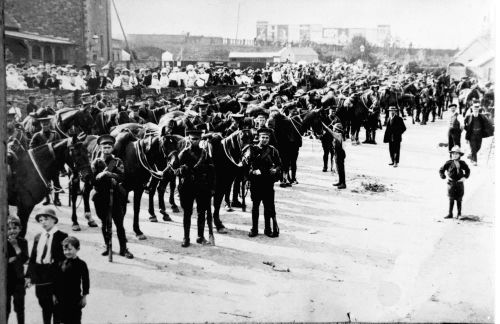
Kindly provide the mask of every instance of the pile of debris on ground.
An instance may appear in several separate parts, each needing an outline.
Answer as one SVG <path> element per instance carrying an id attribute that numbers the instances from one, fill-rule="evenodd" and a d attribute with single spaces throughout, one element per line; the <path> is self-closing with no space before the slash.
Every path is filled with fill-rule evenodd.
<path id="1" fill-rule="evenodd" d="M 378 193 L 388 191 L 388 189 L 384 184 L 373 182 L 361 182 L 361 186 L 365 189 L 364 190 L 372 192 L 376 192 Z"/>
<path id="2" fill-rule="evenodd" d="M 382 184 L 379 179 L 372 177 L 364 175 L 357 175 L 348 181 L 351 185 L 350 187 L 353 188 L 350 192 L 359 193 L 383 193 L 392 190 L 391 185 Z"/>

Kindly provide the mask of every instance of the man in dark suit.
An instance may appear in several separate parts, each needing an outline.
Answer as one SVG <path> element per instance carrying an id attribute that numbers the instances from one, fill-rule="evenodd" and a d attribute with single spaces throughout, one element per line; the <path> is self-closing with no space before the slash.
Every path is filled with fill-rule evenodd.
<path id="1" fill-rule="evenodd" d="M 399 162 L 400 156 L 400 149 L 402 138 L 402 134 L 406 131 L 406 127 L 403 120 L 400 116 L 396 115 L 397 109 L 393 106 L 389 106 L 389 117 L 386 129 L 384 136 L 384 143 L 389 143 L 389 151 L 391 159 L 391 163 L 388 164 L 397 167 Z"/>
<path id="2" fill-rule="evenodd" d="M 29 96 L 28 101 L 29 99 L 29 102 L 26 107 L 26 114 L 29 115 L 30 115 L 31 112 L 36 112 L 38 110 L 38 106 L 35 103 L 36 97 L 32 96 Z"/>
<path id="3" fill-rule="evenodd" d="M 53 316 L 55 323 L 59 323 L 58 315 L 55 311 L 53 299 L 54 293 L 54 276 L 57 272 L 57 264 L 65 259 L 62 246 L 62 242 L 68 235 L 63 232 L 58 230 L 56 226 L 58 219 L 54 210 L 49 208 L 46 208 L 34 217 L 41 225 L 44 231 L 35 236 L 32 250 L 26 274 L 26 284 L 29 288 L 30 284 L 35 284 L 35 292 L 42 310 L 43 320 L 43 324 L 50 324 Z"/>
<path id="4" fill-rule="evenodd" d="M 472 108 L 472 114 L 467 116 L 464 121 L 466 134 L 465 137 L 466 141 L 470 146 L 471 152 L 471 156 L 470 158 L 474 166 L 477 166 L 477 154 L 481 147 L 482 143 L 482 139 L 492 136 L 494 132 L 493 126 L 489 120 L 483 115 L 479 113 L 480 108 L 480 104 L 479 100 L 474 100 Z"/>

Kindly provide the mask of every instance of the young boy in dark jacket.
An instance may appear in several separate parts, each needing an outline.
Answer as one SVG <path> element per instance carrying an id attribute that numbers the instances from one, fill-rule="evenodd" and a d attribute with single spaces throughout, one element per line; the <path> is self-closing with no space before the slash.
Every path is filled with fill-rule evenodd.
<path id="1" fill-rule="evenodd" d="M 447 161 L 440 169 L 439 172 L 442 179 L 448 178 L 449 214 L 443 218 L 448 219 L 453 218 L 453 213 L 454 201 L 457 200 L 457 219 L 461 217 L 462 205 L 462 198 L 464 194 L 464 179 L 468 178 L 470 174 L 470 170 L 466 162 L 461 160 L 460 157 L 464 154 L 461 150 L 459 146 L 454 146 L 450 152 L 452 159 Z M 445 172 L 447 172 L 447 177 L 445 176 Z"/>
<path id="2" fill-rule="evenodd" d="M 55 285 L 55 296 L 54 300 L 62 324 L 81 324 L 82 310 L 86 305 L 86 297 L 89 293 L 89 273 L 86 263 L 77 256 L 80 246 L 79 239 L 69 236 L 62 242 L 63 250 L 66 259 L 59 263 L 56 274 Z"/>
<path id="3" fill-rule="evenodd" d="M 11 216 L 8 220 L 8 247 L 7 286 L 7 323 L 11 308 L 11 298 L 13 301 L 15 313 L 16 312 L 18 324 L 24 324 L 25 287 L 24 272 L 24 264 L 29 260 L 27 241 L 23 238 L 18 236 L 21 230 L 21 223 L 19 218 Z"/>

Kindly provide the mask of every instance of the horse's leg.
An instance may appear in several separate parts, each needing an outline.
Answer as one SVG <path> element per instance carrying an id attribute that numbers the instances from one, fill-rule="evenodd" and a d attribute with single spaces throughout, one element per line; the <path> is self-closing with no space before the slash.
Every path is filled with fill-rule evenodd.
<path id="1" fill-rule="evenodd" d="M 232 198 L 231 207 L 234 207 L 241 208 L 242 206 L 241 202 L 238 199 L 238 195 L 240 191 L 241 177 L 239 170 L 238 172 L 237 170 L 237 174 L 234 180 L 232 188 Z"/>
<path id="2" fill-rule="evenodd" d="M 223 195 L 225 203 L 225 207 L 226 211 L 231 212 L 234 210 L 231 207 L 231 200 L 230 202 L 231 191 L 233 187 L 233 183 L 232 182 L 227 186 L 226 190 Z"/>
<path id="3" fill-rule="evenodd" d="M 160 212 L 163 216 L 163 220 L 166 221 L 172 221 L 172 220 L 166 211 L 165 203 L 164 198 L 167 183 L 171 182 L 167 180 L 161 180 L 158 185 L 157 192 L 158 190 L 158 200 L 159 204 Z"/>
<path id="4" fill-rule="evenodd" d="M 35 206 L 24 205 L 22 201 L 18 201 L 17 204 L 17 215 L 21 222 L 21 230 L 19 236 L 23 238 L 25 237 L 27 231 L 28 221 L 30 215 L 34 207 Z"/>
<path id="5" fill-rule="evenodd" d="M 144 188 L 141 182 L 140 186 L 134 189 L 134 193 L 133 214 L 133 229 L 136 235 L 139 240 L 143 240 L 147 238 L 146 237 L 142 232 L 140 229 L 139 224 L 140 205 L 142 196 L 144 189 Z"/>
<path id="6" fill-rule="evenodd" d="M 175 203 L 175 196 L 174 198 L 176 187 L 176 177 L 175 177 L 169 181 L 169 190 L 170 188 L 169 197 L 169 202 L 171 206 L 171 208 L 174 213 L 178 213 L 179 212 L 179 208 L 178 207 Z"/>
<path id="7" fill-rule="evenodd" d="M 213 219 L 218 232 L 223 234 L 227 233 L 227 231 L 221 221 L 219 215 L 220 209 L 224 194 L 226 193 L 228 186 L 230 189 L 231 183 L 229 180 L 223 181 L 225 180 L 220 178 L 221 182 L 217 183 L 214 198 L 214 206 Z"/>
<path id="8" fill-rule="evenodd" d="M 92 190 L 92 184 L 89 182 L 85 181 L 84 183 L 82 197 L 84 205 L 84 215 L 87 220 L 89 228 L 90 227 L 98 227 L 98 225 L 92 217 L 91 213 L 90 204 L 90 194 Z"/>
<path id="9" fill-rule="evenodd" d="M 206 212 L 207 217 L 206 219 L 208 227 L 209 233 L 209 242 L 211 245 L 215 245 L 215 241 L 213 231 L 213 220 L 211 208 L 211 198 L 209 198 L 208 204 Z"/>
<path id="10" fill-rule="evenodd" d="M 69 190 L 72 206 L 72 230 L 75 231 L 80 231 L 81 229 L 78 222 L 77 217 L 77 206 L 76 202 L 78 197 L 78 192 L 80 188 L 80 182 L 77 175 L 72 174 L 72 175 L 69 180 Z"/>
<path id="11" fill-rule="evenodd" d="M 299 148 L 296 148 L 296 151 L 294 151 L 294 155 L 292 156 L 291 163 L 291 182 L 295 184 L 298 184 L 298 182 L 296 178 L 297 167 L 297 163 L 299 151 Z"/>
<path id="12" fill-rule="evenodd" d="M 149 193 L 148 191 L 149 201 L 148 211 L 150 215 L 149 219 L 150 221 L 151 222 L 158 222 L 157 218 L 155 214 L 154 198 L 155 194 L 158 184 L 158 179 L 151 177 L 150 183 L 149 186 Z"/>
<path id="13" fill-rule="evenodd" d="M 323 150 L 323 167 L 322 171 L 324 172 L 327 172 L 328 162 L 329 148 L 325 145 L 322 146 Z"/>

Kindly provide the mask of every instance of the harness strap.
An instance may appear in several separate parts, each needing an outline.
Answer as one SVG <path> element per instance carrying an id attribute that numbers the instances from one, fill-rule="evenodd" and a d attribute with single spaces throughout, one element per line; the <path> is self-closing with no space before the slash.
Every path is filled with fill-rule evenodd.
<path id="1" fill-rule="evenodd" d="M 28 155 L 36 170 L 40 178 L 46 187 L 47 189 L 51 190 L 51 186 L 50 185 L 47 181 L 43 175 L 35 158 L 33 153 L 33 149 L 29 149 L 28 151 Z"/>
<path id="2" fill-rule="evenodd" d="M 154 177 L 160 180 L 164 179 L 163 178 L 163 174 L 158 171 L 153 170 L 147 160 L 147 158 L 144 153 L 141 146 L 137 140 L 135 143 L 134 141 L 134 147 L 136 150 L 136 154 L 141 165 L 147 171 Z"/>
<path id="3" fill-rule="evenodd" d="M 226 145 L 227 140 L 229 137 L 222 139 L 222 144 L 224 152 L 228 159 L 236 166 L 238 166 L 234 159 L 228 152 Z"/>

